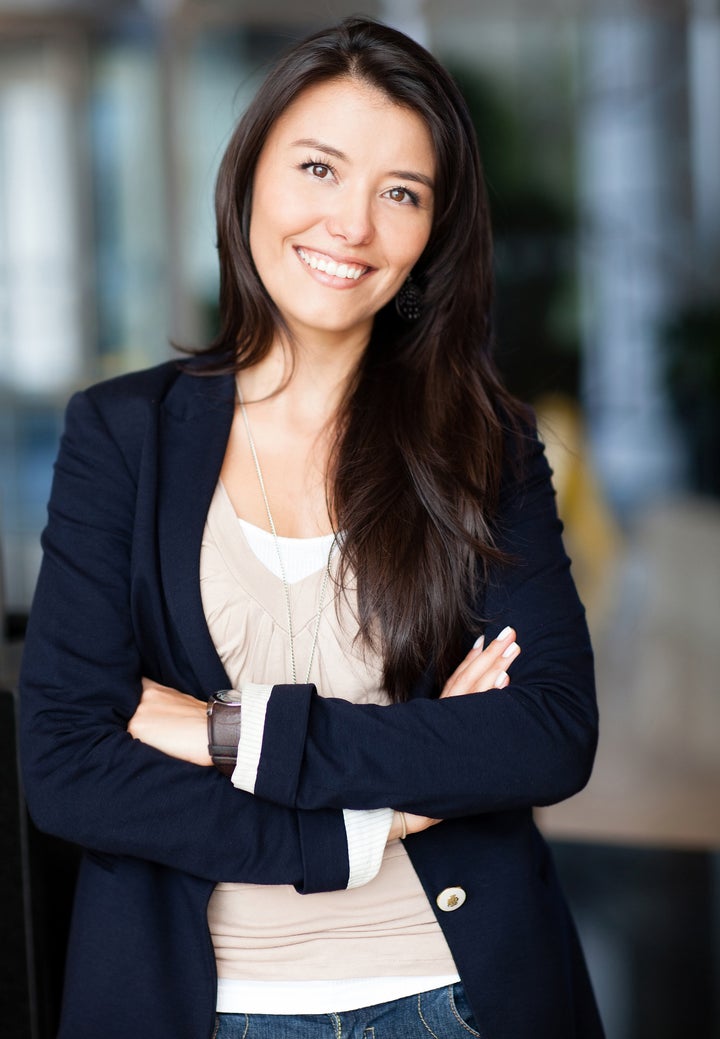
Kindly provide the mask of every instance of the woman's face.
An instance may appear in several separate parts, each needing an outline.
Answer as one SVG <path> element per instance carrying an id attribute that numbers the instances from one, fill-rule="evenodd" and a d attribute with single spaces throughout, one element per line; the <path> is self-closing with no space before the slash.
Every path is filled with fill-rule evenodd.
<path id="1" fill-rule="evenodd" d="M 343 339 L 356 336 L 368 341 L 375 313 L 395 296 L 426 246 L 432 225 L 435 160 L 430 134 L 420 116 L 399 106 L 374 87 L 346 77 L 308 87 L 284 112 L 271 129 L 259 158 L 254 179 L 249 246 L 260 278 L 290 329 L 302 342 L 319 336 Z"/>

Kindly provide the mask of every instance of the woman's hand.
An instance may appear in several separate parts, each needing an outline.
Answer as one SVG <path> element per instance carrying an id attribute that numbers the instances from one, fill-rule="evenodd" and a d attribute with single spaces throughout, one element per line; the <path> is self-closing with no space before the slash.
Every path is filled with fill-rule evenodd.
<path id="1" fill-rule="evenodd" d="M 133 737 L 173 757 L 203 766 L 212 766 L 207 746 L 207 725 L 206 704 L 191 696 L 143 677 L 143 690 L 140 702 L 128 725 L 128 731 Z M 508 626 L 486 649 L 481 638 L 444 685 L 441 698 L 505 688 L 509 683 L 507 669 L 521 651 L 515 640 L 515 631 Z M 405 813 L 407 833 L 419 832 L 439 821 Z M 403 832 L 400 814 L 396 813 L 388 840 L 396 839 Z"/>
<path id="2" fill-rule="evenodd" d="M 135 712 L 128 725 L 128 731 L 133 737 L 169 755 L 198 765 L 211 766 L 212 762 L 208 752 L 206 704 L 197 699 L 172 688 L 158 684 L 146 678 L 142 680 L 143 690 L 141 699 Z"/>
<path id="3" fill-rule="evenodd" d="M 520 652 L 520 648 L 515 641 L 515 630 L 507 626 L 488 647 L 484 649 L 484 639 L 481 637 L 446 683 L 441 694 L 441 698 L 464 695 L 475 692 L 484 692 L 493 689 L 502 689 L 510 683 L 507 669 Z M 405 822 L 404 833 L 407 835 L 423 831 L 443 820 L 419 816 L 395 811 L 387 842 L 403 837 L 403 815 Z"/>
<path id="4" fill-rule="evenodd" d="M 393 822 L 387 840 L 389 842 L 411 834 L 420 832 L 442 821 L 441 820 L 418 816 L 405 812 L 394 811 Z M 403 829 L 403 816 L 405 821 L 405 825 Z"/>
<path id="5" fill-rule="evenodd" d="M 463 695 L 475 692 L 484 692 L 493 689 L 502 689 L 510 683 L 507 669 L 520 652 L 520 648 L 515 641 L 515 630 L 507 626 L 485 649 L 483 636 L 478 640 L 473 648 L 447 681 L 441 694 L 441 698 Z"/>

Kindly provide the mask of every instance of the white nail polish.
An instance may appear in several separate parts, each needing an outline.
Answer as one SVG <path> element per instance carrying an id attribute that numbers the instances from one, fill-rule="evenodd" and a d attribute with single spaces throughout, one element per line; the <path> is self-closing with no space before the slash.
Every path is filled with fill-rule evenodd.
<path id="1" fill-rule="evenodd" d="M 473 649 L 476 649 L 482 647 L 484 643 L 484 635 L 480 635 L 476 640 L 473 645 Z"/>
<path id="2" fill-rule="evenodd" d="M 498 642 L 508 638 L 512 630 L 508 625 L 500 633 L 497 637 Z"/>
<path id="3" fill-rule="evenodd" d="M 502 688 L 508 683 L 509 679 L 507 672 L 503 671 L 496 676 L 495 683 L 495 688 Z"/>
<path id="4" fill-rule="evenodd" d="M 512 656 L 519 648 L 517 643 L 513 642 L 506 648 L 502 654 L 502 658 L 508 658 Z"/>

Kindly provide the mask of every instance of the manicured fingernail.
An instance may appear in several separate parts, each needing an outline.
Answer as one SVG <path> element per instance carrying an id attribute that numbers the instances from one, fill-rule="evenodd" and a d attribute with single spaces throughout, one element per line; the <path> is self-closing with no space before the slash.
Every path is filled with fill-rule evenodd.
<path id="1" fill-rule="evenodd" d="M 512 656 L 519 648 L 517 642 L 513 642 L 503 651 L 502 656 L 504 658 L 508 658 Z"/>
<path id="2" fill-rule="evenodd" d="M 503 629 L 497 637 L 497 641 L 502 641 L 509 637 L 511 633 L 512 629 L 508 626 Z"/>
<path id="3" fill-rule="evenodd" d="M 481 648 L 484 644 L 484 635 L 480 635 L 476 640 L 473 645 L 473 649 Z"/>
<path id="4" fill-rule="evenodd" d="M 507 672 L 501 671 L 496 677 L 495 683 L 495 687 L 499 689 L 505 687 L 509 681 L 509 677 Z"/>

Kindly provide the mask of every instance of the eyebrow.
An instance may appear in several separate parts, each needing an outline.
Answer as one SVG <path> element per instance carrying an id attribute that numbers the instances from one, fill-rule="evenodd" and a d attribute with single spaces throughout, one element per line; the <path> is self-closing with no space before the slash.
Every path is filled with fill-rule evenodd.
<path id="1" fill-rule="evenodd" d="M 309 138 L 302 138 L 291 143 L 293 147 L 302 147 L 313 148 L 346 162 L 350 161 L 345 153 L 317 139 Z M 417 171 L 399 170 L 390 170 L 387 175 L 401 179 L 413 181 L 422 184 L 432 191 L 434 187 L 432 179 L 426 175 Z"/>

